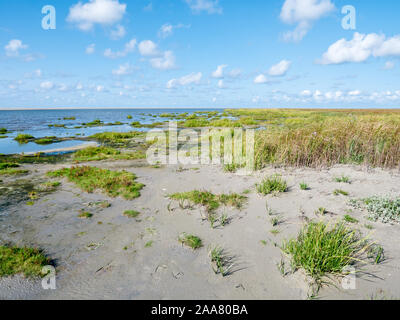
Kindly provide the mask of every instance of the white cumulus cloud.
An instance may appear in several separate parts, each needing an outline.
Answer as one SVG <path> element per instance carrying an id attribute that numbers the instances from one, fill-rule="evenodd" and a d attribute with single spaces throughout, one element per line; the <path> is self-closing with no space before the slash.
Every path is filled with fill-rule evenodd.
<path id="1" fill-rule="evenodd" d="M 284 36 L 285 40 L 290 41 L 294 41 L 296 42 L 301 41 L 311 28 L 313 22 L 320 19 L 324 16 L 333 11 L 335 7 L 331 0 L 286 0 L 283 5 L 280 16 L 281 20 L 285 23 L 290 24 L 297 24 L 295 30 L 287 32 Z"/>
<path id="2" fill-rule="evenodd" d="M 181 86 L 186 86 L 192 84 L 199 84 L 202 78 L 202 73 L 200 72 L 198 73 L 192 73 L 188 75 L 182 77 L 178 79 L 172 79 L 168 81 L 166 87 L 169 89 L 176 88 L 174 87 Z"/>
<path id="3" fill-rule="evenodd" d="M 286 60 L 283 60 L 277 64 L 272 66 L 269 71 L 269 75 L 272 76 L 282 76 L 286 74 L 291 65 L 291 62 Z"/>
<path id="4" fill-rule="evenodd" d="M 153 41 L 149 40 L 143 40 L 145 41 L 141 41 L 138 46 L 139 51 L 142 56 L 154 56 L 159 55 L 158 48 L 156 44 Z"/>
<path id="5" fill-rule="evenodd" d="M 21 42 L 23 41 L 16 39 L 12 39 L 14 40 L 10 40 L 8 44 L 4 47 L 5 49 L 6 55 L 10 57 L 14 57 L 19 56 L 19 51 L 27 48 L 29 47 Z"/>
<path id="6" fill-rule="evenodd" d="M 95 24 L 106 25 L 112 25 L 120 21 L 123 17 L 126 12 L 127 5 L 119 3 L 119 0 L 89 0 L 89 2 L 84 3 L 84 4 L 80 2 L 74 5 L 70 8 L 68 18 L 67 16 L 67 21 L 76 24 L 78 28 L 84 31 L 92 30 Z"/>
<path id="7" fill-rule="evenodd" d="M 254 83 L 257 84 L 263 84 L 268 82 L 268 81 L 265 75 L 263 74 L 258 75 L 254 80 Z"/>
<path id="8" fill-rule="evenodd" d="M 118 69 L 116 69 L 112 70 L 112 74 L 117 76 L 121 76 L 131 74 L 132 72 L 132 68 L 129 63 L 125 63 L 127 64 L 120 65 Z"/>
<path id="9" fill-rule="evenodd" d="M 212 77 L 215 78 L 219 79 L 224 77 L 224 69 L 228 66 L 226 65 L 219 65 L 216 70 L 212 73 Z"/>
<path id="10" fill-rule="evenodd" d="M 133 39 L 126 43 L 123 50 L 121 51 L 114 52 L 109 48 L 105 50 L 104 55 L 104 56 L 108 58 L 113 59 L 124 57 L 128 55 L 130 53 L 134 51 L 137 43 L 137 39 Z"/>
<path id="11" fill-rule="evenodd" d="M 167 38 L 167 37 L 172 35 L 173 31 L 173 26 L 170 24 L 165 24 L 160 28 L 159 35 L 159 36 L 163 38 Z"/>
<path id="12" fill-rule="evenodd" d="M 150 59 L 150 63 L 153 68 L 163 70 L 167 70 L 175 68 L 175 57 L 172 51 L 165 51 L 161 57 L 154 58 Z"/>
<path id="13" fill-rule="evenodd" d="M 321 64 L 339 64 L 349 62 L 353 62 L 357 63 L 365 61 L 372 56 L 375 57 L 400 56 L 400 34 L 391 38 L 387 38 L 384 34 L 379 35 L 375 33 L 367 34 L 362 34 L 355 32 L 352 40 L 341 39 L 331 45 L 318 62 Z"/>

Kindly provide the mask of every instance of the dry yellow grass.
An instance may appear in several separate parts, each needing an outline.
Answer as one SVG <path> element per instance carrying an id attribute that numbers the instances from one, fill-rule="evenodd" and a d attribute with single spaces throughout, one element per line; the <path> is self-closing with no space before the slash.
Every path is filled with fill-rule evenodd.
<path id="1" fill-rule="evenodd" d="M 327 111 L 315 110 L 240 110 L 235 112 L 237 116 L 251 116 L 266 125 L 267 129 L 258 131 L 256 137 L 255 155 L 257 168 L 261 168 L 269 164 L 315 167 L 328 166 L 336 164 L 363 164 L 376 167 L 392 168 L 399 167 L 400 163 L 400 110 L 331 110 Z"/>

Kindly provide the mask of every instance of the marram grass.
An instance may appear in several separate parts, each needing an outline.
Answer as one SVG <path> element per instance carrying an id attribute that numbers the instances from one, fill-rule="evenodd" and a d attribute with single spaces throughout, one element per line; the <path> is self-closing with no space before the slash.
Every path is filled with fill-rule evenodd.
<path id="1" fill-rule="evenodd" d="M 272 126 L 264 130 L 257 131 L 255 143 L 255 158 L 256 168 L 260 169 L 270 164 L 305 167 L 316 167 L 331 166 L 337 164 L 362 164 L 375 167 L 394 168 L 400 166 L 400 115 L 387 116 L 367 115 L 355 117 L 337 115 L 318 120 L 318 118 L 302 119 L 299 127 L 290 125 Z"/>
<path id="2" fill-rule="evenodd" d="M 292 239 L 283 243 L 282 251 L 291 257 L 292 266 L 296 269 L 303 269 L 310 276 L 316 280 L 318 280 L 327 275 L 339 275 L 343 274 L 344 268 L 355 264 L 363 260 L 363 256 L 370 246 L 365 238 L 364 240 L 358 232 L 341 223 L 331 226 L 323 222 L 311 222 L 303 227 L 296 239 Z"/>
<path id="3" fill-rule="evenodd" d="M 263 195 L 266 195 L 274 193 L 281 193 L 286 192 L 288 188 L 287 183 L 280 175 L 273 175 L 273 176 L 266 178 L 261 181 L 261 183 L 256 185 L 257 192 Z"/>

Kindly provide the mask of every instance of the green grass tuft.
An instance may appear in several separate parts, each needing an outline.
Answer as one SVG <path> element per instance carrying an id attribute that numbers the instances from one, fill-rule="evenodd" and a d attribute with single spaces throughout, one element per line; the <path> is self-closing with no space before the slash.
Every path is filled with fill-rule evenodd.
<path id="1" fill-rule="evenodd" d="M 124 212 L 124 216 L 126 216 L 130 218 L 135 218 L 139 216 L 140 214 L 140 212 L 133 210 L 127 210 Z"/>
<path id="2" fill-rule="evenodd" d="M 199 237 L 189 234 L 183 233 L 183 234 L 179 236 L 178 241 L 183 244 L 190 247 L 190 248 L 194 249 L 194 250 L 202 247 L 202 241 Z"/>
<path id="3" fill-rule="evenodd" d="M 169 195 L 170 199 L 178 201 L 188 201 L 195 205 L 200 205 L 206 207 L 208 211 L 214 211 L 218 209 L 222 205 L 233 207 L 239 209 L 243 206 L 247 199 L 247 197 L 235 193 L 229 194 L 224 194 L 216 195 L 210 192 L 206 191 L 201 191 L 195 190 L 189 192 L 177 193 Z"/>
<path id="4" fill-rule="evenodd" d="M 78 216 L 80 218 L 85 219 L 89 219 L 93 217 L 93 214 L 85 211 L 81 210 Z"/>
<path id="5" fill-rule="evenodd" d="M 154 242 L 153 241 L 149 241 L 145 244 L 145 248 L 149 248 L 152 247 L 152 246 Z"/>
<path id="6" fill-rule="evenodd" d="M 356 223 L 360 222 L 358 220 L 354 218 L 349 215 L 345 215 L 343 219 L 345 219 L 343 220 L 349 223 Z"/>
<path id="7" fill-rule="evenodd" d="M 301 182 L 303 183 L 300 183 L 300 189 L 305 191 L 310 190 L 310 188 L 305 182 Z"/>
<path id="8" fill-rule="evenodd" d="M 126 199 L 131 200 L 140 196 L 140 191 L 145 185 L 136 182 L 136 176 L 132 173 L 125 171 L 114 171 L 87 166 L 82 166 L 80 167 L 76 167 L 66 168 L 54 171 L 48 172 L 48 176 L 53 177 L 65 177 L 71 182 L 75 183 L 79 188 L 89 193 L 92 193 L 98 189 L 112 197 L 122 196 Z"/>
<path id="9" fill-rule="evenodd" d="M 328 274 L 339 275 L 343 273 L 343 269 L 348 266 L 354 264 L 361 259 L 363 254 L 368 247 L 365 240 L 362 240 L 358 232 L 349 228 L 342 223 L 339 223 L 331 227 L 323 222 L 311 222 L 302 229 L 297 238 L 284 242 L 282 251 L 291 256 L 293 266 L 297 269 L 302 268 L 312 277 L 317 280 Z"/>
<path id="10" fill-rule="evenodd" d="M 15 163 L 10 163 L 6 162 L 4 163 L 0 163 L 0 176 L 3 175 L 20 175 L 29 173 L 29 171 L 27 170 L 16 169 L 17 167 L 18 169 L 20 165 Z"/>
<path id="11" fill-rule="evenodd" d="M 42 268 L 50 263 L 49 259 L 45 257 L 41 251 L 37 249 L 12 247 L 0 246 L 0 277 L 11 276 L 17 274 L 23 274 L 28 277 L 38 276 L 42 275 Z"/>
<path id="12" fill-rule="evenodd" d="M 31 141 L 35 138 L 31 135 L 27 134 L 19 134 L 13 139 L 16 141 L 21 144 L 25 144 L 29 142 L 30 141 Z"/>
<path id="13" fill-rule="evenodd" d="M 340 176 L 342 177 L 338 177 L 334 178 L 334 182 L 335 181 L 339 183 L 346 183 L 350 184 L 351 182 L 349 177 L 345 176 Z"/>
<path id="14" fill-rule="evenodd" d="M 89 161 L 112 160 L 129 160 L 144 159 L 145 155 L 143 152 L 139 151 L 122 153 L 122 152 L 114 148 L 101 146 L 102 147 L 90 147 L 77 151 L 74 155 L 74 160 L 83 162 L 84 161 Z"/>
<path id="15" fill-rule="evenodd" d="M 233 257 L 229 256 L 225 250 L 221 247 L 218 246 L 211 249 L 209 254 L 212 266 L 213 269 L 216 274 L 220 274 L 224 277 L 229 275 L 232 273 L 232 269 L 234 265 L 233 261 Z"/>
<path id="16" fill-rule="evenodd" d="M 270 193 L 275 193 L 286 192 L 288 188 L 287 185 L 286 181 L 283 180 L 280 175 L 274 175 L 272 176 L 264 179 L 261 183 L 256 185 L 257 190 L 260 194 L 265 195 L 272 194 Z"/>
<path id="17" fill-rule="evenodd" d="M 47 145 L 52 144 L 60 141 L 55 137 L 43 137 L 45 138 L 38 139 L 34 141 L 36 144 L 43 145 Z"/>
<path id="18" fill-rule="evenodd" d="M 341 195 L 345 196 L 349 196 L 349 193 L 345 191 L 340 189 L 335 189 L 337 190 L 334 190 L 333 194 L 336 196 Z"/>
<path id="19" fill-rule="evenodd" d="M 95 139 L 101 142 L 110 143 L 126 143 L 128 139 L 129 140 L 133 139 L 134 138 L 143 137 L 144 133 L 136 131 L 135 131 L 123 133 L 117 132 L 110 132 L 98 133 L 91 136 L 90 137 L 91 139 Z"/>

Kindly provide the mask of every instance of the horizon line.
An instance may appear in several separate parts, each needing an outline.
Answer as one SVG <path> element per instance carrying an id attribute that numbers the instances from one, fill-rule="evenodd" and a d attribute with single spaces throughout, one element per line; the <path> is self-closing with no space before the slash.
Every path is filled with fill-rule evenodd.
<path id="1" fill-rule="evenodd" d="M 179 109 L 183 110 L 214 109 L 219 109 L 223 110 L 230 109 L 258 109 L 262 110 L 285 109 L 310 110 L 393 110 L 400 109 L 400 105 L 399 107 L 335 107 L 227 107 L 162 107 L 47 107 L 31 108 L 23 107 L 1 108 L 0 106 L 0 111 L 25 111 L 60 110 L 111 110 L 109 109 L 118 110 L 168 110 Z"/>

